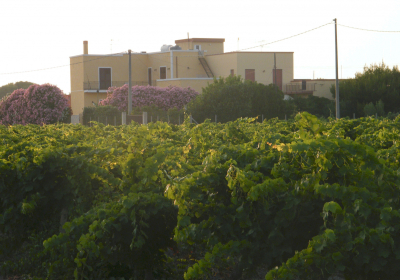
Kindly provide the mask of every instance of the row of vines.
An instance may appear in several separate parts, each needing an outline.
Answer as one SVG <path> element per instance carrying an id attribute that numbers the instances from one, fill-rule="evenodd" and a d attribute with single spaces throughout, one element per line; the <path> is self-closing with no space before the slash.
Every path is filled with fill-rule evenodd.
<path id="1" fill-rule="evenodd" d="M 110 126 L 95 123 L 92 127 L 62 124 L 52 125 L 0 126 L 0 275 L 30 279 L 303 279 L 375 279 L 400 279 L 400 120 L 366 118 L 322 121 L 307 113 L 301 113 L 292 121 L 241 119 L 223 124 L 206 121 L 198 126 L 187 121 L 178 126 L 159 122 L 146 125 Z"/>

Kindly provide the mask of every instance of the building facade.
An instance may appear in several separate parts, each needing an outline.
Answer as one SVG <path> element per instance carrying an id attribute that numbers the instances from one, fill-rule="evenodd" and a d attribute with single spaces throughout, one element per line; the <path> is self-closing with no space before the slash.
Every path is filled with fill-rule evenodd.
<path id="1" fill-rule="evenodd" d="M 276 83 L 281 90 L 288 96 L 307 96 L 312 94 L 333 99 L 328 93 L 330 86 L 322 87 L 310 80 L 294 80 L 294 69 L 293 52 L 224 52 L 224 45 L 225 39 L 215 38 L 190 38 L 175 41 L 176 46 L 168 45 L 163 45 L 159 52 L 148 53 L 144 52 L 131 54 L 131 75 L 132 85 L 149 85 L 163 87 L 171 86 L 190 87 L 201 93 L 203 88 L 212 83 L 214 78 L 225 77 L 232 75 L 239 75 L 245 79 L 265 84 Z M 81 114 L 84 107 L 92 106 L 105 98 L 108 88 L 114 86 L 118 87 L 128 83 L 129 79 L 129 53 L 107 55 L 89 54 L 87 41 L 84 41 L 83 54 L 70 57 L 71 87 L 71 103 L 74 114 Z"/>
<path id="2" fill-rule="evenodd" d="M 290 83 L 286 84 L 285 94 L 292 97 L 297 96 L 303 97 L 307 97 L 311 95 L 319 97 L 323 97 L 331 100 L 335 99 L 330 91 L 331 87 L 336 84 L 336 79 L 293 79 Z M 339 79 L 339 81 L 343 81 L 347 79 Z"/>

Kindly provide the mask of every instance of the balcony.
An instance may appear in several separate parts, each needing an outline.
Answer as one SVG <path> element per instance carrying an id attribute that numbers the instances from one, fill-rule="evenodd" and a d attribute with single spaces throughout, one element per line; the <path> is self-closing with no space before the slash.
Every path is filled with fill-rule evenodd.
<path id="1" fill-rule="evenodd" d="M 89 81 L 83 83 L 83 88 L 86 92 L 88 90 L 95 91 L 99 90 L 104 91 L 108 90 L 109 86 L 108 87 L 109 83 L 103 83 L 101 85 L 99 81 Z M 120 87 L 124 85 L 124 84 L 128 84 L 128 81 L 112 81 L 111 86 L 114 87 Z M 132 86 L 138 85 L 142 86 L 146 86 L 149 85 L 148 81 L 132 81 Z M 152 83 L 153 86 L 157 85 L 156 84 L 156 80 L 153 80 Z"/>
<path id="2" fill-rule="evenodd" d="M 287 93 L 294 92 L 311 91 L 315 91 L 315 83 L 305 83 L 307 84 L 301 83 L 288 83 L 290 84 L 286 84 L 286 91 Z"/>
<path id="3" fill-rule="evenodd" d="M 293 82 L 286 84 L 286 90 L 285 94 L 292 96 L 306 96 L 313 95 L 313 93 L 315 90 L 315 83 L 308 83 L 305 81 L 301 81 L 303 82 Z"/>

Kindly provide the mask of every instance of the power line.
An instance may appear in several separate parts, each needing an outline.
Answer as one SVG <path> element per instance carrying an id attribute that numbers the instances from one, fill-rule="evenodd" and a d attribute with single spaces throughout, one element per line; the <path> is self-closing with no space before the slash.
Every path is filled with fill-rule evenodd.
<path id="1" fill-rule="evenodd" d="M 14 74 L 25 73 L 41 71 L 46 70 L 58 68 L 65 67 L 73 65 L 80 64 L 96 60 L 102 59 L 106 57 L 114 56 L 119 54 L 123 54 L 127 52 L 121 52 L 119 53 L 115 53 L 111 54 L 103 55 L 101 57 L 93 59 L 75 63 L 58 66 L 53 67 L 45 68 L 40 69 L 23 71 L 17 72 L 4 73 L 0 73 L 0 75 L 5 75 Z"/>
<path id="2" fill-rule="evenodd" d="M 390 31 L 376 30 L 364 29 L 362 28 L 352 27 L 340 24 L 337 24 L 337 25 L 348 28 L 353 29 L 365 31 L 374 32 L 390 33 L 400 33 L 400 31 Z"/>
<path id="3" fill-rule="evenodd" d="M 309 30 L 305 31 L 301 33 L 299 33 L 295 35 L 278 40 L 271 42 L 255 46 L 238 50 L 239 51 L 241 51 L 255 48 L 260 47 L 271 44 L 286 40 L 291 38 L 296 37 L 315 30 L 331 24 L 333 23 L 331 22 L 325 24 Z"/>
<path id="4" fill-rule="evenodd" d="M 95 59 L 69 64 L 58 66 L 39 69 L 23 71 L 6 73 L 0 73 L 0 75 L 7 75 L 25 73 L 41 71 L 59 68 L 70 66 L 72 65 L 84 63 L 97 60 L 102 59 L 106 57 L 112 56 L 120 54 L 124 54 L 127 53 L 126 51 L 124 52 L 116 53 L 104 55 L 101 57 Z M 239 50 L 237 51 L 241 51 L 250 49 L 260 47 L 278 42 L 292 38 L 312 31 L 320 28 L 327 25 L 331 24 L 333 23 L 328 23 L 312 29 L 311 29 L 295 35 L 285 38 L 271 42 L 260 45 L 247 48 Z M 182 57 L 192 57 L 190 56 L 179 56 Z M 193 55 L 193 57 L 198 57 L 195 55 Z M 140 59 L 138 60 L 142 63 L 143 63 Z M 160 60 L 165 61 L 162 59 L 157 59 Z"/>
<path id="5" fill-rule="evenodd" d="M 97 60 L 116 55 L 122 54 L 126 54 L 128 52 L 124 51 L 124 52 L 115 53 L 103 55 L 101 57 L 93 59 L 75 63 L 58 66 L 39 69 L 23 71 L 15 72 L 4 73 L 0 73 L 0 75 L 7 75 L 25 73 L 41 71 L 59 68 L 65 67 L 73 65 L 80 64 Z M 238 51 L 242 51 L 251 49 L 261 47 L 275 43 L 290 39 L 310 32 L 328 25 L 333 24 L 330 22 L 325 24 L 303 32 L 284 38 L 267 43 L 237 50 Z M 400 33 L 400 31 L 393 31 L 373 30 L 360 28 L 352 27 L 340 24 L 337 25 L 353 29 L 372 32 L 396 33 Z M 178 56 L 181 57 L 197 57 L 197 55 L 186 55 L 184 56 Z M 153 59 L 162 61 L 169 62 L 169 61 L 162 59 L 153 57 Z M 144 64 L 139 58 L 138 60 L 143 64 Z M 142 54 L 138 52 L 134 53 Z M 178 64 L 179 66 L 183 65 Z"/>

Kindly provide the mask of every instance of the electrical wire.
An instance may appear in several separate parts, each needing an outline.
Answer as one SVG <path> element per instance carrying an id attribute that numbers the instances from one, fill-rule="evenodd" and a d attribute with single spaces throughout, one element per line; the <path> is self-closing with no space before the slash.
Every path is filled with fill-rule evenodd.
<path id="1" fill-rule="evenodd" d="M 373 30 L 360 28 L 348 26 L 340 24 L 337 24 L 337 25 L 348 28 L 353 29 L 365 31 L 374 32 L 390 33 L 400 33 L 400 31 L 389 31 L 377 30 Z"/>
<path id="2" fill-rule="evenodd" d="M 241 49 L 237 51 L 241 51 L 255 48 L 260 47 L 271 44 L 275 43 L 296 37 L 304 34 L 310 32 L 328 25 L 332 24 L 334 23 L 330 22 L 325 24 L 309 30 L 299 33 L 295 35 L 278 40 L 263 44 L 255 46 L 242 49 Z"/>
<path id="3" fill-rule="evenodd" d="M 4 73 L 0 73 L 0 75 L 7 75 L 25 73 L 41 71 L 59 68 L 65 67 L 73 65 L 85 63 L 121 54 L 128 54 L 125 50 L 124 52 L 115 53 L 111 54 L 101 55 L 101 57 L 93 59 L 75 63 L 58 66 L 39 69 L 23 71 L 15 72 Z M 290 39 L 310 32 L 328 25 L 333 24 L 333 21 L 325 24 L 303 32 L 284 38 L 267 43 L 237 50 L 238 51 L 243 51 L 256 48 L 261 47 L 275 43 Z M 359 28 L 348 26 L 341 24 L 337 24 L 337 25 L 348 28 L 353 29 L 372 32 L 396 33 L 400 33 L 400 31 L 392 31 L 374 30 Z M 181 57 L 198 57 L 198 55 L 186 55 L 184 56 L 178 56 Z M 153 59 L 159 60 L 168 63 L 169 61 L 158 58 L 153 57 Z M 137 52 L 133 52 L 137 54 L 142 54 Z M 143 65 L 144 63 L 138 58 Z M 178 64 L 179 67 L 184 65 Z"/>
<path id="4" fill-rule="evenodd" d="M 14 74 L 25 73 L 41 71 L 46 70 L 52 69 L 65 67 L 73 65 L 85 63 L 105 58 L 105 57 L 109 57 L 121 54 L 124 54 L 128 52 L 121 52 L 119 53 L 115 53 L 111 54 L 101 55 L 101 57 L 81 62 L 74 63 L 58 66 L 53 67 L 45 68 L 40 69 L 23 71 L 17 72 L 4 73 L 0 73 L 0 75 L 5 75 Z"/>
<path id="5" fill-rule="evenodd" d="M 114 53 L 115 54 L 102 55 L 102 57 L 86 61 L 69 64 L 58 66 L 39 69 L 23 71 L 15 72 L 4 73 L 0 73 L 0 75 L 7 75 L 25 73 L 41 71 L 59 68 L 70 66 L 72 65 L 84 63 L 96 60 L 102 59 L 106 57 L 113 56 L 120 54 L 125 54 L 128 52 L 124 51 L 126 52 Z M 304 34 L 320 28 L 327 25 L 331 24 L 333 23 L 328 23 L 321 26 L 303 32 L 289 37 L 271 42 L 264 44 L 247 48 L 239 50 L 237 51 L 241 51 L 255 48 L 271 44 L 285 40 Z M 199 57 L 196 55 L 192 55 L 194 56 L 179 56 L 182 57 Z M 153 58 L 162 61 L 167 62 L 169 62 L 162 59 L 155 58 Z M 138 54 L 140 53 L 138 52 L 134 52 Z M 177 66 L 183 66 L 181 65 L 177 64 L 179 65 Z M 139 62 L 143 63 L 142 61 Z"/>

